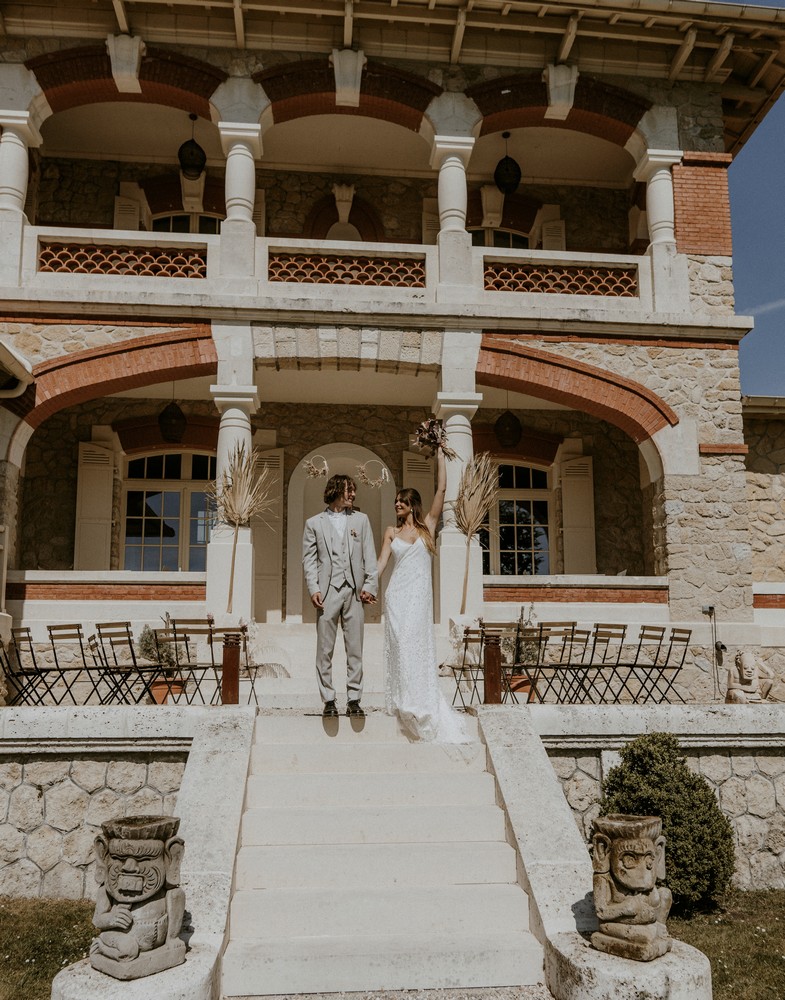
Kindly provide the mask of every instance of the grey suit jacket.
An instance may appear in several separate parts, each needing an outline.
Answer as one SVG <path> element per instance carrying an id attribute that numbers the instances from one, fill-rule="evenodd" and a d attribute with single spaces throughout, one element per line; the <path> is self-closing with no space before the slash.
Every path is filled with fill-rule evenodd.
<path id="1" fill-rule="evenodd" d="M 331 531 L 328 512 L 324 511 L 306 520 L 303 539 L 303 563 L 307 588 L 310 596 L 319 591 L 324 597 L 329 586 L 333 570 L 332 548 L 330 543 Z M 367 515 L 357 510 L 348 514 L 347 537 L 349 545 L 350 565 L 354 590 L 358 597 L 363 590 L 375 596 L 378 589 L 377 556 L 371 528 Z"/>

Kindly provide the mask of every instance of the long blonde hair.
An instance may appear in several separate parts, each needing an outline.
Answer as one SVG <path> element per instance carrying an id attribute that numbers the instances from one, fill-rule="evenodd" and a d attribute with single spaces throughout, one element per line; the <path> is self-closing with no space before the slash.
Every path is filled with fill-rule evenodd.
<path id="1" fill-rule="evenodd" d="M 435 556 L 436 550 L 434 539 L 423 518 L 421 494 L 415 488 L 401 488 L 396 495 L 396 501 L 401 500 L 409 504 L 414 525 L 419 535 L 430 552 Z M 397 517 L 398 527 L 402 527 L 406 517 Z"/>

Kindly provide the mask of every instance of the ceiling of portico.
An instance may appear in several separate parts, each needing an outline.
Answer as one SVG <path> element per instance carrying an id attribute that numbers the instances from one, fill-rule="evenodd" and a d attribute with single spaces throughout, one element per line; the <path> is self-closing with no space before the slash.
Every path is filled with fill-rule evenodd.
<path id="1" fill-rule="evenodd" d="M 422 137 L 402 127 L 376 119 L 344 115 L 317 115 L 276 124 L 264 134 L 262 168 L 434 177 L 434 171 L 429 165 L 430 146 Z M 153 163 L 175 163 L 178 146 L 191 135 L 191 125 L 185 112 L 156 105 L 120 102 L 82 106 L 53 115 L 42 124 L 43 154 L 48 157 L 73 157 Z M 625 186 L 630 182 L 633 160 L 623 149 L 606 140 L 564 129 L 538 127 L 513 129 L 507 151 L 521 164 L 524 182 L 588 183 L 592 185 Z M 478 138 L 468 167 L 471 180 L 490 181 L 497 162 L 505 153 L 504 141 L 499 132 Z M 209 164 L 222 169 L 225 161 L 215 125 L 200 119 L 195 126 L 195 137 L 207 154 Z"/>
<path id="2" fill-rule="evenodd" d="M 438 391 L 438 380 L 435 372 L 416 375 L 346 371 L 309 371 L 261 369 L 257 373 L 256 382 L 261 402 L 287 403 L 291 402 L 333 405 L 350 403 L 358 405 L 417 406 L 431 407 Z M 119 398 L 156 399 L 202 400 L 211 398 L 210 386 L 215 383 L 215 377 L 206 377 L 165 383 L 114 394 Z M 567 410 L 565 406 L 522 394 L 484 386 L 478 388 L 483 398 L 479 409 L 548 410 Z"/>

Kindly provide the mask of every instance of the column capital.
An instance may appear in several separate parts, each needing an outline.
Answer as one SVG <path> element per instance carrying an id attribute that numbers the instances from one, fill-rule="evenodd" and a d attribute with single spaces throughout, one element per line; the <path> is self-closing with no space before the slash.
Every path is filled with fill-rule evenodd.
<path id="1" fill-rule="evenodd" d="M 436 396 L 432 408 L 436 416 L 442 420 L 454 415 L 464 415 L 470 420 L 475 414 L 483 398 L 482 393 L 465 393 L 439 392 Z"/>
<path id="2" fill-rule="evenodd" d="M 42 143 L 42 139 L 35 116 L 28 111 L 0 110 L 0 126 L 4 130 L 9 130 L 19 135 L 28 147 L 37 147 Z"/>
<path id="3" fill-rule="evenodd" d="M 440 168 L 445 159 L 449 156 L 457 156 L 466 168 L 475 143 L 474 136 L 454 136 L 434 135 L 432 142 L 432 148 L 429 162 L 431 167 Z"/>
<path id="4" fill-rule="evenodd" d="M 257 410 L 259 406 L 258 389 L 253 385 L 210 385 L 210 391 L 216 405 L 222 413 L 228 408 L 233 407 L 241 410 L 249 415 Z"/>
<path id="5" fill-rule="evenodd" d="M 222 121 L 217 124 L 221 143 L 224 154 L 228 156 L 233 146 L 240 143 L 248 147 L 256 159 L 261 159 L 263 153 L 262 136 L 262 127 L 258 124 L 235 122 L 226 122 Z"/>
<path id="6" fill-rule="evenodd" d="M 646 149 L 639 159 L 633 172 L 634 180 L 647 182 L 657 170 L 670 167 L 681 162 L 684 151 L 678 150 Z"/>

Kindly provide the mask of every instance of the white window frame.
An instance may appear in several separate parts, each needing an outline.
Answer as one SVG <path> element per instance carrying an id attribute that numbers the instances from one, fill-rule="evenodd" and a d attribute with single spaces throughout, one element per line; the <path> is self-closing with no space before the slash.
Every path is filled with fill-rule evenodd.
<path id="1" fill-rule="evenodd" d="M 497 500 L 490 510 L 488 525 L 490 567 L 488 572 L 483 574 L 486 577 L 502 577 L 506 580 L 542 575 L 549 575 L 553 573 L 554 543 L 554 529 L 553 516 L 554 510 L 551 469 L 528 462 L 504 460 L 495 460 L 496 469 L 502 466 L 509 466 L 528 469 L 546 473 L 548 484 L 547 489 L 524 489 L 516 488 L 499 490 Z M 530 574 L 503 574 L 501 569 L 500 554 L 500 534 L 499 505 L 502 500 L 521 500 L 534 501 L 543 500 L 548 503 L 548 522 L 547 526 L 549 543 L 549 567 L 548 574 L 538 574 L 534 572 Z"/>
<path id="2" fill-rule="evenodd" d="M 127 522 L 127 500 L 129 491 L 180 493 L 180 535 L 178 549 L 178 563 L 177 572 L 189 571 L 188 564 L 190 553 L 190 504 L 192 495 L 206 492 L 211 483 L 211 479 L 201 480 L 191 479 L 192 461 L 194 455 L 202 455 L 211 460 L 215 460 L 215 453 L 201 450 L 189 451 L 180 451 L 173 449 L 165 452 L 157 451 L 136 453 L 126 457 L 124 464 L 121 497 L 121 525 L 120 530 L 121 552 L 121 564 L 124 569 L 126 564 Z M 173 454 L 179 454 L 181 458 L 181 474 L 179 479 L 166 479 L 128 478 L 128 466 L 131 461 Z M 131 571 L 136 572 L 168 572 L 159 566 L 155 570 L 146 570 L 142 567 Z M 211 524 L 208 518 L 206 546 L 209 541 Z"/>

